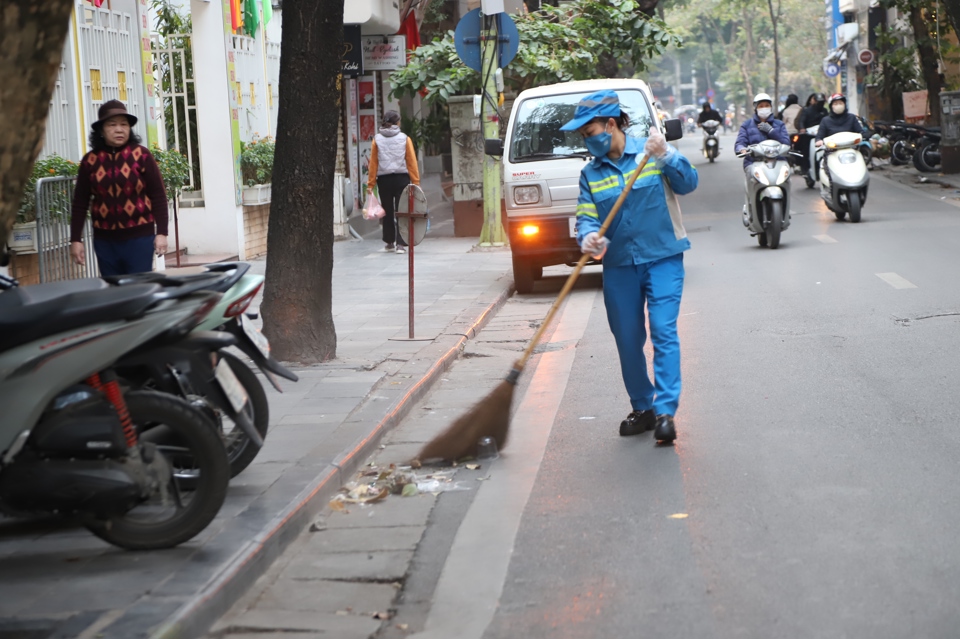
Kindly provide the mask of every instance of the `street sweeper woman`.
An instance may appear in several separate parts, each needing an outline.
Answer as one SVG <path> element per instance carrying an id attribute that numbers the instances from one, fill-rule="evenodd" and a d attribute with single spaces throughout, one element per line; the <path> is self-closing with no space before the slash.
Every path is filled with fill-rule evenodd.
<path id="1" fill-rule="evenodd" d="M 620 425 L 620 436 L 634 435 L 653 429 L 656 441 L 671 442 L 676 439 L 675 417 L 681 390 L 680 351 L 677 324 L 684 279 L 683 252 L 690 248 L 676 195 L 693 192 L 699 182 L 696 170 L 665 138 L 656 126 L 651 126 L 648 139 L 630 137 L 623 132 L 629 124 L 629 115 L 621 109 L 617 93 L 605 89 L 580 100 L 573 119 L 561 129 L 580 132 L 594 159 L 582 168 L 577 213 L 577 239 L 582 251 L 603 260 L 603 290 L 609 325 L 616 341 L 624 383 L 633 409 Z M 643 167 L 606 234 L 597 233 L 645 154 L 656 163 Z M 644 309 L 645 305 L 654 351 L 654 382 L 649 380 L 643 348 L 646 340 Z"/>

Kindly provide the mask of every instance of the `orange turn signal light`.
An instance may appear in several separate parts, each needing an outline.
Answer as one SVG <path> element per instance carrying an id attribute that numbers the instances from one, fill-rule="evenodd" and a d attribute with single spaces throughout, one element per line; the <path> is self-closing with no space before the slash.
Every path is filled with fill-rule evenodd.
<path id="1" fill-rule="evenodd" d="M 535 225 L 526 225 L 521 228 L 521 234 L 527 237 L 533 236 L 539 233 L 539 227 Z"/>

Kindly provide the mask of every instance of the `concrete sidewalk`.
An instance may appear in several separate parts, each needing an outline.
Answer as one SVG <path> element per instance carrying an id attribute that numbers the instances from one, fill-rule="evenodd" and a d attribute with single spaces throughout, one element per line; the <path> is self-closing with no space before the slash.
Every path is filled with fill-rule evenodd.
<path id="1" fill-rule="evenodd" d="M 337 360 L 297 371 L 301 379 L 297 385 L 283 381 L 283 395 L 270 390 L 271 425 L 264 449 L 249 468 L 232 481 L 227 501 L 216 520 L 195 540 L 171 550 L 142 553 L 127 552 L 108 546 L 80 527 L 55 519 L 0 520 L 0 636 L 105 638 L 158 637 L 196 638 L 223 613 L 289 544 L 389 431 L 459 355 L 466 342 L 512 294 L 509 250 L 474 250 L 475 239 L 454 238 L 449 204 L 441 201 L 439 189 L 426 182 L 434 217 L 428 238 L 416 249 L 416 336 L 425 341 L 407 341 L 407 255 L 383 252 L 380 237 L 336 243 L 333 287 L 334 315 L 338 338 Z"/>

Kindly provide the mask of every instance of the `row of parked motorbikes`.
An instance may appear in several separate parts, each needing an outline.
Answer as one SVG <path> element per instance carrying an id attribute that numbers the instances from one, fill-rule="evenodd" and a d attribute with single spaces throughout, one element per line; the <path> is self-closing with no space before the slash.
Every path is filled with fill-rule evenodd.
<path id="1" fill-rule="evenodd" d="M 263 284 L 263 277 L 250 273 L 248 263 L 223 263 L 172 276 L 162 271 L 102 279 L 83 279 L 21 287 L 12 277 L 0 276 L 0 404 L 5 408 L 0 428 L 0 512 L 9 516 L 53 513 L 75 518 L 97 536 L 122 548 L 142 550 L 171 547 L 193 538 L 210 524 L 224 503 L 229 480 L 253 462 L 267 434 L 269 409 L 264 388 L 248 361 L 279 391 L 278 376 L 296 382 L 297 376 L 272 358 L 268 341 L 253 324 L 248 308 Z"/>

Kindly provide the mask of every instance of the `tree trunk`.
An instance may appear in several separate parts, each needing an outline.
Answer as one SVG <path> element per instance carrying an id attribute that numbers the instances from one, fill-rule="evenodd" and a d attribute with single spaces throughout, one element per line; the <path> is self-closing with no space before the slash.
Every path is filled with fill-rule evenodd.
<path id="1" fill-rule="evenodd" d="M 60 64 L 71 12 L 74 6 L 73 0 L 4 0 L 0 12 L 0 116 L 4 131 L 0 135 L 0 239 L 1 246 L 15 221 L 24 187 L 31 173 L 33 164 L 43 145 L 46 119 L 54 84 Z"/>
<path id="2" fill-rule="evenodd" d="M 343 0 L 284 0 L 279 87 L 280 93 L 265 287 L 262 308 L 265 334 L 270 338 L 274 354 L 279 360 L 309 364 L 330 360 L 336 356 L 336 335 L 332 315 L 333 232 L 333 192 L 340 104 L 340 54 L 343 38 Z"/>
<path id="3" fill-rule="evenodd" d="M 956 33 L 960 35 L 960 0 L 943 0 L 943 4 L 945 12 L 947 15 L 951 25 Z"/>
<path id="4" fill-rule="evenodd" d="M 779 87 L 780 75 L 779 35 L 778 30 L 779 10 L 775 12 L 773 2 L 773 0 L 768 0 L 768 4 L 771 22 L 773 30 L 774 66 L 774 83 L 775 87 L 773 108 L 776 109 L 780 99 L 780 89 Z"/>
<path id="5" fill-rule="evenodd" d="M 920 60 L 921 71 L 928 93 L 928 102 L 930 114 L 927 120 L 927 126 L 938 126 L 940 122 L 940 116 L 939 95 L 942 87 L 938 69 L 938 56 L 929 34 L 929 29 L 921 8 L 915 5 L 910 10 L 910 20 L 914 35 Z"/>

